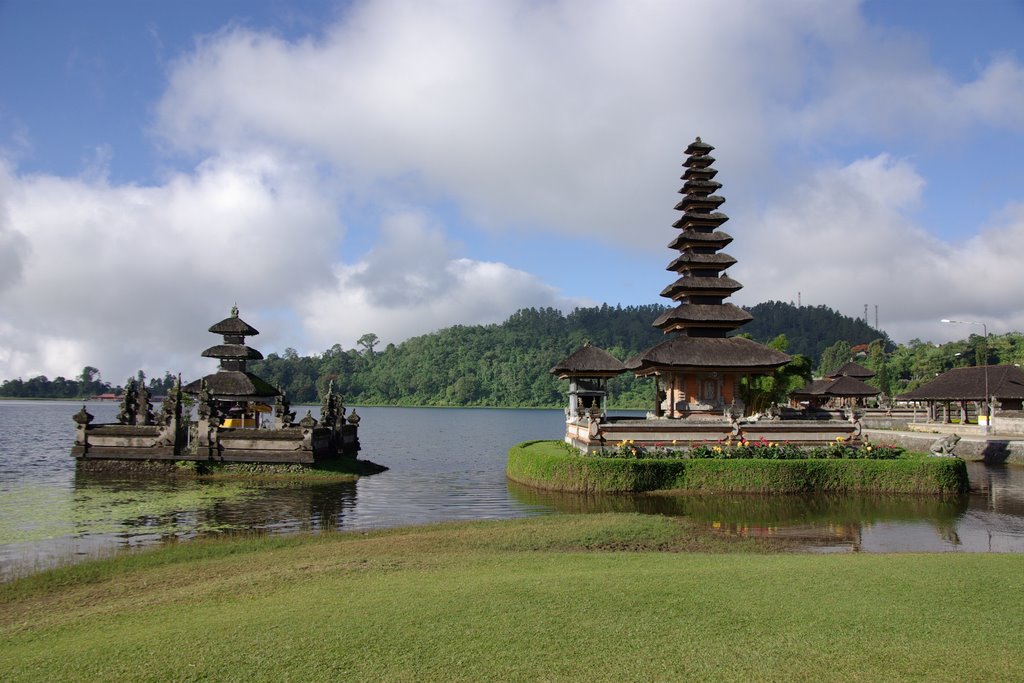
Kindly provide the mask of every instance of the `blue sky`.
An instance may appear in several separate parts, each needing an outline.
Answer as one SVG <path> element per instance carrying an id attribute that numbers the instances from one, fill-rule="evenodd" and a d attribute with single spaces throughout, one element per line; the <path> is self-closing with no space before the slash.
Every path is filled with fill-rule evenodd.
<path id="1" fill-rule="evenodd" d="M 87 363 L 116 378 L 142 367 L 148 372 L 209 370 L 198 354 L 209 342 L 205 329 L 237 302 L 244 317 L 264 333 L 253 342 L 265 352 L 350 347 L 366 331 L 392 343 L 453 324 L 499 322 L 519 307 L 654 303 L 665 284 L 683 148 L 698 134 L 714 146 L 737 264 L 729 274 L 746 285 L 733 300 L 748 305 L 771 299 L 828 305 L 851 316 L 878 305 L 881 326 L 897 340 L 958 338 L 973 330 L 937 323 L 943 317 L 985 321 L 994 333 L 1023 329 L 1024 165 L 1024 2 L 912 2 L 461 2 L 56 1 L 0 0 L 0 378 L 75 374 Z"/>

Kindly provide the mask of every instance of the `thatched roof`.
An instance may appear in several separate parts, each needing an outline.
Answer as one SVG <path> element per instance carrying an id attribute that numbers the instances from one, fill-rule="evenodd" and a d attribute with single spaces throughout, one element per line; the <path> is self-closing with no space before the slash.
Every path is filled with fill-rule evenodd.
<path id="1" fill-rule="evenodd" d="M 692 229 L 685 229 L 668 244 L 668 247 L 672 249 L 680 249 L 689 244 L 695 244 L 704 247 L 716 247 L 721 248 L 733 241 L 732 236 L 722 231 L 704 232 Z"/>
<path id="2" fill-rule="evenodd" d="M 261 352 L 257 350 L 242 344 L 219 344 L 211 347 L 203 351 L 201 355 L 205 357 L 236 360 L 260 360 L 264 358 Z"/>
<path id="3" fill-rule="evenodd" d="M 677 257 L 667 266 L 666 270 L 674 271 L 678 272 L 682 267 L 709 268 L 720 270 L 730 267 L 736 263 L 736 259 L 725 252 L 710 254 L 687 252 L 681 254 Z"/>
<path id="4" fill-rule="evenodd" d="M 826 379 L 813 379 L 807 384 L 798 390 L 792 392 L 791 396 L 798 398 L 805 397 L 824 396 L 827 388 L 832 384 L 834 380 Z"/>
<path id="5" fill-rule="evenodd" d="M 660 295 L 669 298 L 674 298 L 679 295 L 690 292 L 705 294 L 720 292 L 726 295 L 743 288 L 742 284 L 727 276 L 714 277 L 686 276 L 678 279 L 663 289 Z"/>
<path id="6" fill-rule="evenodd" d="M 613 376 L 618 375 L 626 371 L 626 367 L 623 363 L 606 351 L 598 347 L 590 345 L 589 342 L 550 369 L 550 372 L 564 378 L 571 376 Z"/>
<path id="7" fill-rule="evenodd" d="M 654 321 L 653 326 L 663 328 L 676 323 L 697 322 L 712 322 L 731 323 L 728 329 L 733 329 L 752 320 L 753 316 L 747 311 L 733 304 L 724 303 L 722 304 L 681 304 L 675 308 L 664 312 Z"/>
<path id="8" fill-rule="evenodd" d="M 736 337 L 727 338 L 679 336 L 661 343 L 635 355 L 624 363 L 626 368 L 638 372 L 654 368 L 721 370 L 764 372 L 784 365 L 791 360 L 790 356 L 744 338 Z"/>
<path id="9" fill-rule="evenodd" d="M 837 378 L 845 376 L 862 379 L 874 377 L 876 373 L 869 369 L 852 361 L 847 363 L 829 375 L 830 378 Z"/>
<path id="10" fill-rule="evenodd" d="M 694 141 L 689 144 L 685 151 L 685 154 L 690 155 L 704 155 L 708 154 L 715 149 L 713 146 L 705 142 L 698 136 Z"/>
<path id="11" fill-rule="evenodd" d="M 722 187 L 722 183 L 717 181 L 702 179 L 687 179 L 680 191 L 682 193 L 686 193 L 709 194 L 718 190 Z"/>
<path id="12" fill-rule="evenodd" d="M 837 378 L 815 379 L 800 389 L 791 393 L 794 398 L 813 397 L 834 397 L 838 398 L 875 396 L 882 392 L 878 389 L 873 387 L 858 379 L 848 376 L 844 376 Z"/>
<path id="13" fill-rule="evenodd" d="M 719 195 L 702 195 L 688 194 L 676 204 L 675 210 L 686 211 L 692 208 L 707 208 L 713 211 L 726 201 L 724 197 Z"/>
<path id="14" fill-rule="evenodd" d="M 238 371 L 221 370 L 201 379 L 206 381 L 209 392 L 217 398 L 244 400 L 255 398 L 273 397 L 281 394 L 278 390 L 257 376 L 247 372 Z M 197 380 L 182 388 L 187 394 L 199 394 L 201 380 Z"/>
<path id="15" fill-rule="evenodd" d="M 252 336 L 260 334 L 257 330 L 238 317 L 238 309 L 233 307 L 231 316 L 211 326 L 208 331 L 215 334 L 238 336 Z"/>
<path id="16" fill-rule="evenodd" d="M 902 400 L 985 400 L 986 375 L 987 375 L 988 395 L 1001 399 L 1024 399 L 1024 371 L 1013 365 L 956 368 L 940 375 L 930 382 L 913 391 L 897 396 Z"/>
<path id="17" fill-rule="evenodd" d="M 714 228 L 719 226 L 730 219 L 726 214 L 717 211 L 708 213 L 698 213 L 686 212 L 672 224 L 672 226 L 680 229 L 700 227 L 707 227 Z"/>

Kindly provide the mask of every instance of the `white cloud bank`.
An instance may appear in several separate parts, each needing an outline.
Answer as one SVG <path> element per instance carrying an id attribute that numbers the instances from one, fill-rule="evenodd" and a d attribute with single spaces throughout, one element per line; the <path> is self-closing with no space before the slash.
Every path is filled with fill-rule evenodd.
<path id="1" fill-rule="evenodd" d="M 734 274 L 761 300 L 796 301 L 799 291 L 804 305 L 824 304 L 853 316 L 860 316 L 866 303 L 869 307 L 869 323 L 874 321 L 874 305 L 879 305 L 880 326 L 896 339 L 905 340 L 915 336 L 936 340 L 957 339 L 976 331 L 940 324 L 941 318 L 988 320 L 990 333 L 1024 329 L 1024 308 L 1018 294 L 1024 290 L 1024 271 L 1017 255 L 1024 252 L 1024 204 L 1008 208 L 996 223 L 957 243 L 947 243 L 932 236 L 907 217 L 919 202 L 925 181 L 908 162 L 882 155 L 823 170 L 767 211 L 759 222 L 737 244 L 743 244 Z"/>
<path id="2" fill-rule="evenodd" d="M 912 220 L 924 180 L 910 162 L 882 155 L 824 169 L 807 167 L 801 149 L 820 157 L 836 136 L 880 149 L 894 136 L 954 137 L 979 124 L 1024 130 L 1024 70 L 1014 57 L 1001 54 L 963 83 L 931 64 L 923 48 L 865 25 L 855 0 L 824 2 L 403 2 L 383 0 L 357 3 L 321 34 L 291 43 L 266 32 L 231 28 L 204 38 L 172 67 L 154 124 L 169 152 L 194 154 L 199 162 L 152 187 L 110 185 L 97 171 L 84 177 L 20 176 L 14 168 L 0 166 L 0 377 L 75 374 L 87 363 L 118 379 L 136 369 L 211 369 L 197 354 L 216 340 L 204 330 L 237 301 L 245 318 L 266 333 L 253 343 L 266 351 L 292 346 L 314 352 L 373 331 L 389 342 L 452 324 L 499 321 L 520 306 L 568 306 L 577 301 L 523 271 L 460 252 L 424 207 L 438 201 L 452 206 L 477 227 L 579 236 L 613 246 L 657 252 L 652 263 L 664 263 L 676 178 L 681 149 L 697 133 L 718 146 L 728 207 L 736 222 L 737 276 L 759 300 L 803 298 L 854 314 L 865 304 L 880 304 L 883 326 L 898 338 L 929 334 L 923 322 L 947 316 L 992 314 L 1013 328 L 1024 323 L 1016 249 L 1024 240 L 1024 209 L 1013 205 L 988 227 L 969 226 L 960 244 L 944 244 Z M 397 196 L 412 208 L 385 218 L 368 254 L 343 251 L 347 208 Z"/>
<path id="3" fill-rule="evenodd" d="M 329 287 L 314 290 L 300 309 L 313 348 L 323 349 L 340 342 L 343 348 L 354 348 L 356 340 L 365 332 L 375 332 L 386 345 L 457 324 L 481 324 L 501 322 L 513 312 L 524 307 L 551 307 L 567 310 L 595 302 L 565 297 L 530 274 L 497 262 L 483 262 L 454 256 L 439 226 L 432 226 L 424 215 L 412 211 L 390 215 L 382 226 L 382 241 L 355 265 L 335 265 L 335 282 Z"/>
<path id="4" fill-rule="evenodd" d="M 330 278 L 329 262 L 310 257 L 311 245 L 341 234 L 334 206 L 317 192 L 317 181 L 303 170 L 262 154 L 243 158 L 215 158 L 204 163 L 192 174 L 176 174 L 160 187 L 110 186 L 104 181 L 37 176 L 16 179 L 9 169 L 0 169 L 0 209 L 10 218 L 3 239 L 21 244 L 22 249 L 4 253 L 18 275 L 7 284 L 0 305 L 0 377 L 75 375 L 87 364 L 119 375 L 143 366 L 151 372 L 193 366 L 199 351 L 214 342 L 204 329 L 226 315 L 232 303 L 258 302 L 270 306 L 289 304 L 293 287 L 312 287 Z"/>
<path id="5" fill-rule="evenodd" d="M 413 177 L 421 188 L 452 199 L 483 226 L 530 226 L 617 242 L 661 239 L 664 211 L 677 187 L 665 170 L 678 167 L 681 149 L 697 134 L 717 145 L 731 167 L 730 185 L 772 185 L 786 147 L 813 148 L 837 135 L 867 139 L 896 135 L 952 135 L 979 121 L 1024 130 L 1024 68 L 1011 56 L 998 56 L 971 81 L 958 82 L 930 62 L 924 44 L 865 25 L 856 1 L 804 2 L 534 2 L 470 3 L 445 1 L 399 2 L 360 2 L 322 35 L 295 42 L 251 30 L 230 29 L 208 39 L 177 65 L 159 109 L 158 126 L 173 147 L 202 151 L 249 146 L 253 141 L 301 149 L 348 171 L 351 179 L 372 183 Z"/>

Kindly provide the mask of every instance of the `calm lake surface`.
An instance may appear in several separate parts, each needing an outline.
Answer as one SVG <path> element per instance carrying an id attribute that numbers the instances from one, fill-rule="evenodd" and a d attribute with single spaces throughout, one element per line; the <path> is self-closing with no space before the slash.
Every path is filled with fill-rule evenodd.
<path id="1" fill-rule="evenodd" d="M 331 529 L 363 529 L 450 520 L 506 518 L 562 512 L 634 511 L 653 514 L 686 515 L 705 524 L 714 533 L 790 537 L 821 551 L 929 551 L 1024 552 L 1024 466 L 968 464 L 973 485 L 982 485 L 987 491 L 946 501 L 928 497 L 837 496 L 583 496 L 543 492 L 509 483 L 503 474 L 508 448 L 524 440 L 562 438 L 564 421 L 561 410 L 360 408 L 361 457 L 390 467 L 390 471 L 348 484 L 268 483 L 100 476 L 77 472 L 69 452 L 74 432 L 71 417 L 81 405 L 67 402 L 0 401 L 0 580 L 60 563 L 105 554 L 116 548 L 137 547 L 213 534 L 255 530 L 277 533 Z M 89 403 L 97 422 L 113 422 L 119 406 L 114 403 Z"/>

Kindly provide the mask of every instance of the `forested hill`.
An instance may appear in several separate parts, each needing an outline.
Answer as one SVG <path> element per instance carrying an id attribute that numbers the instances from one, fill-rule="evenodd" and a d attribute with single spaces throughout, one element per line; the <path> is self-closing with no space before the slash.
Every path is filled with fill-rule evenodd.
<path id="1" fill-rule="evenodd" d="M 502 324 L 451 327 L 378 350 L 372 333 L 360 339 L 362 349 L 343 350 L 338 344 L 318 356 L 301 357 L 290 351 L 282 357 L 272 353 L 263 361 L 250 364 L 253 371 L 286 391 L 292 402 L 315 401 L 331 380 L 350 403 L 417 405 L 562 406 L 567 386 L 549 373 L 550 368 L 588 341 L 622 359 L 662 341 L 666 337 L 650 324 L 666 307 L 655 305 L 621 307 L 603 306 L 576 310 L 566 315 L 553 308 L 519 310 Z M 855 345 L 885 336 L 863 323 L 839 314 L 825 307 L 798 307 L 770 301 L 750 309 L 756 319 L 741 330 L 762 343 L 784 333 L 789 340 L 788 352 L 809 355 L 816 364 L 823 350 L 840 339 Z M 651 383 L 622 375 L 611 386 L 618 405 L 646 406 L 650 402 Z"/>
<path id="2" fill-rule="evenodd" d="M 894 347 L 887 334 L 870 326 L 863 320 L 843 315 L 824 305 L 798 307 L 788 303 L 769 301 L 748 309 L 755 318 L 739 330 L 758 341 L 765 342 L 780 334 L 785 334 L 789 342 L 788 350 L 789 354 L 803 354 L 813 359 L 816 365 L 824 350 L 839 340 L 847 341 L 852 346 L 869 343 L 877 339 L 882 339 L 888 351 Z"/>
<path id="3" fill-rule="evenodd" d="M 588 341 L 622 359 L 666 339 L 651 323 L 666 307 L 655 305 L 621 307 L 604 305 L 576 310 L 566 315 L 552 308 L 519 310 L 502 324 L 451 327 L 380 349 L 375 335 L 368 333 L 359 340 L 359 349 L 343 350 L 339 344 L 320 354 L 303 358 L 289 348 L 283 355 L 270 353 L 265 360 L 249 364 L 251 370 L 285 391 L 293 403 L 317 401 L 332 380 L 350 404 L 525 406 L 562 406 L 567 384 L 550 375 L 549 369 Z M 772 301 L 751 308 L 755 320 L 739 330 L 764 343 L 785 333 L 790 354 L 807 354 L 816 366 L 824 349 L 841 340 L 854 345 L 886 336 L 862 322 L 839 314 L 826 307 L 799 307 Z M 82 377 L 74 380 L 38 378 L 0 382 L 0 397 L 64 397 L 87 396 L 114 389 L 96 382 L 97 368 L 85 367 Z M 617 406 L 647 407 L 651 401 L 652 383 L 626 375 L 614 380 L 611 387 Z M 169 374 L 162 380 L 150 379 L 150 389 L 159 393 L 166 392 L 174 378 Z"/>

